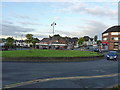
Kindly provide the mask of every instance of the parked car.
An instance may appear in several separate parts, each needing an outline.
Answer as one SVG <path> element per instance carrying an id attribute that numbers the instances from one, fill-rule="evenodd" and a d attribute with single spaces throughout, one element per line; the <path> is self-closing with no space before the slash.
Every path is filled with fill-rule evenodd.
<path id="1" fill-rule="evenodd" d="M 94 49 L 94 52 L 102 53 L 103 52 L 99 49 L 98 48 Z"/>
<path id="2" fill-rule="evenodd" d="M 89 49 L 89 46 L 87 46 L 86 49 Z"/>
<path id="3" fill-rule="evenodd" d="M 107 60 L 111 59 L 116 60 L 118 59 L 118 55 L 116 51 L 109 51 L 109 53 L 107 55 Z"/>
<path id="4" fill-rule="evenodd" d="M 1 47 L 0 48 L 3 50 L 1 51 L 6 51 L 10 48 L 3 46 Z"/>

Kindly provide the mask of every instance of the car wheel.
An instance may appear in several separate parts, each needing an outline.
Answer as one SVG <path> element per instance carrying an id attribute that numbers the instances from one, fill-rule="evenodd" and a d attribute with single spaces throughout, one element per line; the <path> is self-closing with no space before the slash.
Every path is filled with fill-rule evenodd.
<path id="1" fill-rule="evenodd" d="M 116 60 L 117 60 L 117 58 L 113 59 Z"/>

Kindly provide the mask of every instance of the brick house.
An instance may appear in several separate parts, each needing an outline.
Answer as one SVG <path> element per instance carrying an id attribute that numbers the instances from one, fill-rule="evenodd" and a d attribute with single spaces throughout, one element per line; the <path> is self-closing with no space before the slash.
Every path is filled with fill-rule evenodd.
<path id="1" fill-rule="evenodd" d="M 62 37 L 59 35 L 55 35 L 55 36 L 47 38 L 44 38 L 40 41 L 39 46 L 40 44 L 40 48 L 44 48 L 43 47 L 47 49 L 49 48 L 50 50 L 50 48 L 61 49 L 67 49 L 69 45 L 72 47 L 74 47 L 72 46 L 77 44 L 75 43 L 79 40 L 75 38 Z"/>
<path id="2" fill-rule="evenodd" d="M 57 48 L 65 48 L 63 47 L 67 46 L 67 44 L 65 40 L 66 39 L 60 38 L 59 39 L 53 38 L 43 38 L 40 42 L 39 44 L 40 48 L 46 49 Z"/>
<path id="3" fill-rule="evenodd" d="M 116 26 L 114 26 L 109 28 L 105 31 L 102 33 L 102 48 L 108 50 L 106 49 L 111 50 L 120 50 L 120 25 Z"/>
<path id="4" fill-rule="evenodd" d="M 43 48 L 44 50 L 44 48 L 48 49 L 49 47 L 50 39 L 48 38 L 44 38 L 39 42 L 38 46 L 39 44 L 39 48 Z"/>

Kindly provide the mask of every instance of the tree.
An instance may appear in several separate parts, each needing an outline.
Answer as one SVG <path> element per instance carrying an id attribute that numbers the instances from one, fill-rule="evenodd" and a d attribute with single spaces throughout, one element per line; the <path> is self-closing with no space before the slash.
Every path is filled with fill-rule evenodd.
<path id="1" fill-rule="evenodd" d="M 36 43 L 40 42 L 39 41 L 39 39 L 37 38 L 33 38 L 32 43 L 34 48 L 36 45 Z"/>
<path id="2" fill-rule="evenodd" d="M 78 43 L 80 45 L 82 45 L 85 40 L 84 41 L 84 37 L 80 37 L 82 38 L 79 38 Z"/>
<path id="3" fill-rule="evenodd" d="M 103 42 L 100 40 L 98 40 L 97 43 L 99 45 Z"/>
<path id="4" fill-rule="evenodd" d="M 33 39 L 33 35 L 31 34 L 27 34 L 26 37 L 28 40 L 32 40 Z"/>
<path id="5" fill-rule="evenodd" d="M 12 47 L 14 42 L 14 38 L 13 37 L 9 37 L 5 40 L 7 41 L 5 45 L 10 47 L 11 49 Z"/>
<path id="6" fill-rule="evenodd" d="M 27 39 L 24 41 L 29 44 L 33 42 L 33 35 L 31 34 L 27 34 L 26 37 Z"/>
<path id="7" fill-rule="evenodd" d="M 90 37 L 89 36 L 85 36 L 83 37 L 85 41 L 89 41 Z"/>
<path id="8" fill-rule="evenodd" d="M 53 36 L 55 37 L 62 37 L 58 34 L 57 34 L 55 35 Z"/>
<path id="9" fill-rule="evenodd" d="M 51 37 L 54 39 L 60 39 L 62 37 L 58 34 L 55 35 Z"/>
<path id="10" fill-rule="evenodd" d="M 93 41 L 93 38 L 90 38 L 90 41 Z"/>
<path id="11" fill-rule="evenodd" d="M 94 37 L 94 40 L 96 43 L 98 38 L 96 34 Z"/>

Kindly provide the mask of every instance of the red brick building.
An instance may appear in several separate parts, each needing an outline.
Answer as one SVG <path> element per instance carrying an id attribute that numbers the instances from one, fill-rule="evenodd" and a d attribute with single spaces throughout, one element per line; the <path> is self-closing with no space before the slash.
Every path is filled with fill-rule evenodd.
<path id="1" fill-rule="evenodd" d="M 120 50 L 120 25 L 118 26 L 114 26 L 109 28 L 105 31 L 102 33 L 102 43 L 103 49 L 114 50 Z"/>
<path id="2" fill-rule="evenodd" d="M 66 48 L 64 49 L 70 48 L 74 48 L 75 45 L 76 47 L 78 40 L 78 38 L 76 37 L 72 38 L 68 37 L 62 37 L 58 34 L 59 35 L 55 35 L 51 37 L 51 36 L 48 38 L 43 38 L 39 43 L 40 48 L 44 48 L 48 49 L 53 48 L 51 49 L 55 48 L 60 49 L 58 48 L 63 49 Z"/>

